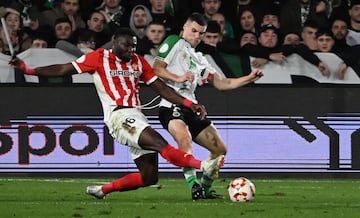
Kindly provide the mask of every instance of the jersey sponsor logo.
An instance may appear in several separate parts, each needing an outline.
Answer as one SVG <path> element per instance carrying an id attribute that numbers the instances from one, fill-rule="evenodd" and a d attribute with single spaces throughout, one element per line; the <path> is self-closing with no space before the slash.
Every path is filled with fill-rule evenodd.
<path id="1" fill-rule="evenodd" d="M 121 70 L 110 70 L 110 75 L 113 76 L 118 76 L 131 77 L 135 77 L 139 78 L 140 77 L 140 73 L 139 71 L 135 71 Z"/>
<path id="2" fill-rule="evenodd" d="M 169 48 L 169 45 L 166 43 L 164 44 L 159 48 L 159 52 L 162 53 L 166 52 Z"/>

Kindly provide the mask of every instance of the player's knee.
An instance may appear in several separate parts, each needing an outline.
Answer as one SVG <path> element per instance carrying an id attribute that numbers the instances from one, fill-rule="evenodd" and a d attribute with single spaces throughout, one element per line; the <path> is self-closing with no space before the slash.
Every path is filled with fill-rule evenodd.
<path id="1" fill-rule="evenodd" d="M 216 146 L 216 149 L 215 149 L 211 151 L 211 155 L 212 157 L 216 157 L 220 155 L 226 155 L 227 151 L 227 148 L 224 146 Z"/>

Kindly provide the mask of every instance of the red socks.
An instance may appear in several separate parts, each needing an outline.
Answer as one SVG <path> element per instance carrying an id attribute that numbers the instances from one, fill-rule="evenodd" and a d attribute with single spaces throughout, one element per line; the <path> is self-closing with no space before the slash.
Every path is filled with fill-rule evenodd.
<path id="1" fill-rule="evenodd" d="M 113 181 L 110 183 L 103 185 L 102 188 L 103 193 L 105 194 L 116 191 L 123 191 L 134 190 L 144 186 L 140 173 L 132 173 L 125 175 L 125 176 Z"/>
<path id="2" fill-rule="evenodd" d="M 163 148 L 161 152 L 161 156 L 171 163 L 177 166 L 182 167 L 190 167 L 198 169 L 202 168 L 201 167 L 201 161 L 194 158 L 192 155 L 178 149 L 168 144 L 168 145 Z M 121 178 L 120 178 L 102 186 L 102 192 L 105 194 L 116 191 L 123 191 L 134 190 L 144 186 L 140 173 L 130 173 Z"/>
<path id="3" fill-rule="evenodd" d="M 168 144 L 168 145 L 164 147 L 161 151 L 161 156 L 171 163 L 172 164 L 173 164 L 180 167 L 189 167 L 199 169 L 201 168 L 201 161 L 194 158 L 193 155 L 187 153 L 172 146 Z"/>

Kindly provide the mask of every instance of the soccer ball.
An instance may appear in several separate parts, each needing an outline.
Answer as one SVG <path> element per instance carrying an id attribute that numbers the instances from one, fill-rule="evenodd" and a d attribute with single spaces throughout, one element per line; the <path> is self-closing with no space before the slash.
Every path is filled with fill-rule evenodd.
<path id="1" fill-rule="evenodd" d="M 248 179 L 244 177 L 240 177 L 231 181 L 228 187 L 228 193 L 229 197 L 232 202 L 248 202 L 254 199 L 255 197 L 255 187 L 253 183 Z"/>

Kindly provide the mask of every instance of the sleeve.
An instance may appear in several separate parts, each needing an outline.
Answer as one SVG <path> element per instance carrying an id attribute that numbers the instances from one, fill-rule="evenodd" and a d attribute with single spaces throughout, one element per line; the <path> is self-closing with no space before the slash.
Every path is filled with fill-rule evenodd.
<path id="1" fill-rule="evenodd" d="M 99 62 L 100 55 L 97 49 L 96 51 L 87 53 L 83 55 L 74 61 L 72 63 L 75 68 L 78 72 L 79 73 L 87 72 L 91 74 L 92 74 L 97 70 Z"/>
<path id="2" fill-rule="evenodd" d="M 216 73 L 216 69 L 211 65 L 203 55 L 204 54 L 200 53 L 201 52 L 197 53 L 198 59 L 199 57 L 200 63 L 201 65 L 205 66 L 201 73 L 201 80 L 198 81 L 198 85 L 200 85 L 200 86 L 206 83 L 213 78 L 215 73 Z"/>
<path id="3" fill-rule="evenodd" d="M 155 74 L 152 68 L 148 62 L 147 62 L 143 56 L 138 56 L 142 65 L 142 70 L 141 79 L 144 83 L 148 85 L 155 81 L 158 77 Z"/>
<path id="4" fill-rule="evenodd" d="M 176 46 L 180 39 L 182 39 L 178 36 L 176 35 L 172 35 L 168 37 L 167 37 L 159 47 L 157 51 L 157 55 L 156 58 L 161 60 L 168 64 L 172 61 L 173 57 L 177 54 L 177 50 L 178 46 Z"/>

